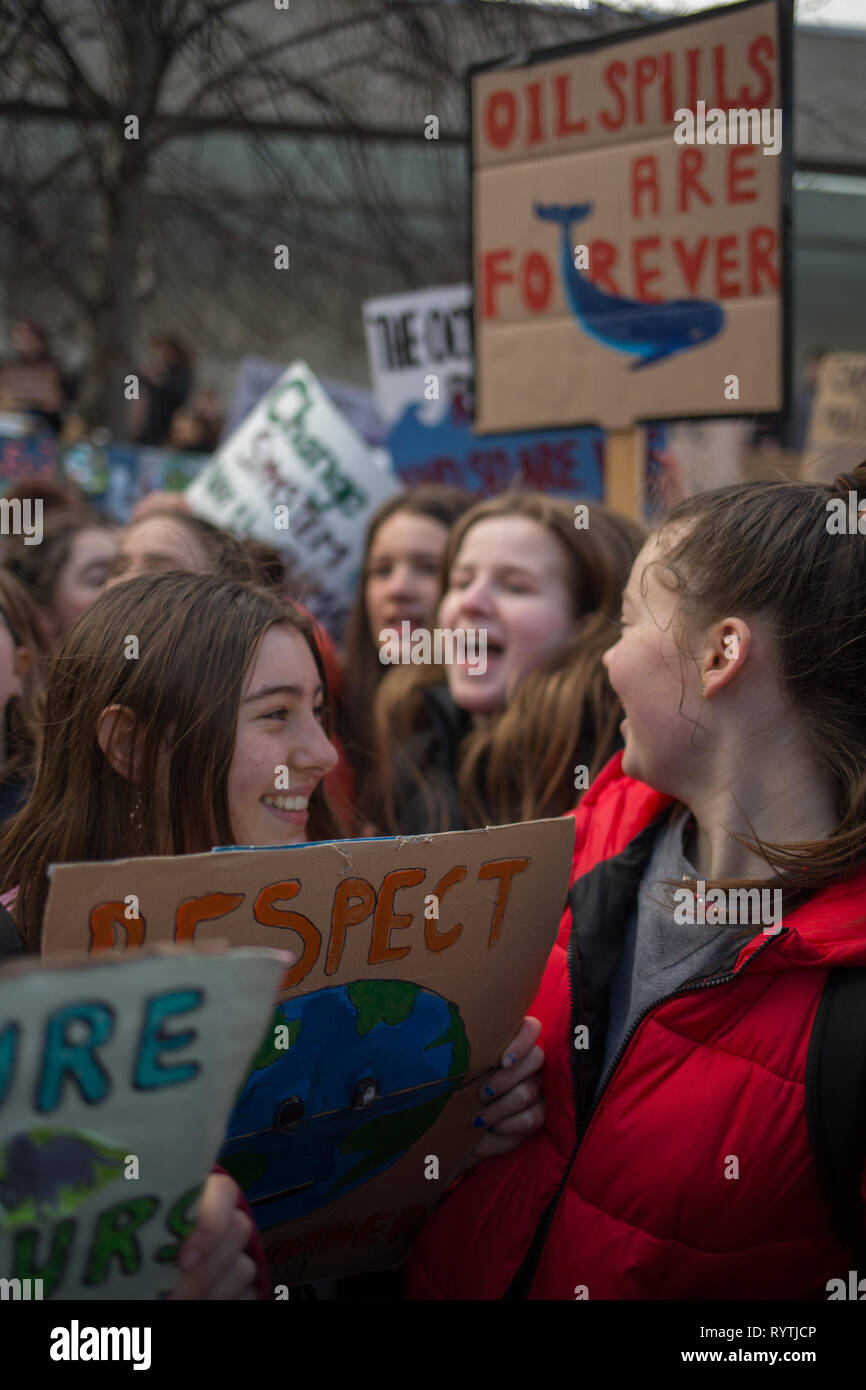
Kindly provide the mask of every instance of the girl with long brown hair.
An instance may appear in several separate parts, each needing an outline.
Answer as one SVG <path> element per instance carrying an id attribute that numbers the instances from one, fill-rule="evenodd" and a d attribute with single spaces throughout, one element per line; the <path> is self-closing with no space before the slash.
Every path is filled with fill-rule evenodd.
<path id="1" fill-rule="evenodd" d="M 204 851 L 219 843 L 284 844 L 305 838 L 328 839 L 337 832 L 319 784 L 337 758 L 327 736 L 324 670 L 307 620 L 277 596 L 233 581 L 174 573 L 158 577 L 140 577 L 108 589 L 75 626 L 55 659 L 46 694 L 44 735 L 33 790 L 24 810 L 0 837 L 0 893 L 20 886 L 14 914 L 29 949 L 37 949 L 50 863 Z M 291 789 L 283 795 L 275 792 L 274 766 L 287 765 Z M 128 657 L 130 635 L 135 637 L 137 656 Z"/>
<path id="2" fill-rule="evenodd" d="M 442 486 L 422 486 L 387 500 L 370 521 L 366 538 L 361 581 L 347 627 L 339 725 L 356 778 L 356 803 L 363 815 L 368 814 L 371 795 L 376 784 L 374 699 L 387 668 L 380 660 L 384 629 L 402 633 L 406 622 L 410 633 L 432 627 L 442 592 L 441 561 L 451 526 L 471 505 L 472 497 L 458 489 Z"/>
<path id="3" fill-rule="evenodd" d="M 104 587 L 118 548 L 116 527 L 82 505 L 46 509 L 40 544 L 32 546 L 25 537 L 13 535 L 6 540 L 3 550 L 3 564 L 25 588 L 35 608 L 41 641 L 48 650 L 56 649 L 79 617 L 95 600 Z"/>
<path id="4" fill-rule="evenodd" d="M 321 784 L 338 757 L 328 735 L 330 724 L 326 675 L 309 620 L 276 594 L 235 581 L 175 572 L 131 579 L 106 590 L 73 628 L 55 659 L 47 683 L 44 732 L 32 792 L 24 809 L 0 833 L 0 903 L 11 910 L 26 950 L 38 951 L 51 863 L 204 852 L 216 845 L 282 845 L 338 836 Z M 507 1151 L 540 1125 L 542 1112 L 533 1075 L 542 1063 L 535 1022 L 526 1020 L 511 1043 L 501 1070 L 485 1080 L 484 1127 L 496 1124 L 496 1134 L 484 1134 L 476 1148 L 478 1158 Z M 200 1274 L 184 1274 L 184 1297 L 242 1297 L 249 1277 L 220 1269 L 202 1294 Z M 288 790 L 275 772 L 288 770 Z"/>
<path id="5" fill-rule="evenodd" d="M 377 709 L 380 779 L 379 821 L 392 831 L 406 834 L 504 823 L 563 813 L 617 746 L 618 705 L 600 660 L 615 637 L 614 622 L 629 569 L 642 540 L 642 528 L 600 505 L 571 503 L 541 494 L 514 493 L 477 503 L 454 526 L 443 560 L 444 594 L 436 620 L 442 630 L 483 639 L 484 659 L 436 665 L 395 667 L 381 687 Z"/>
<path id="6" fill-rule="evenodd" d="M 699 495 L 676 506 L 640 553 L 624 593 L 620 638 L 603 659 L 625 710 L 624 750 L 603 769 L 575 813 L 576 853 L 569 902 L 532 1011 L 542 1022 L 549 1106 L 546 1127 L 514 1155 L 455 1187 L 419 1237 L 409 1275 L 415 1297 L 556 1299 L 821 1300 L 844 1298 L 866 1266 L 863 1097 L 866 1084 L 866 527 L 866 464 L 833 483 L 753 482 Z"/>
<path id="7" fill-rule="evenodd" d="M 0 740 L 0 823 L 18 810 L 26 795 L 32 773 L 41 722 L 39 705 L 46 657 L 33 606 L 26 591 L 10 572 L 0 567 Z"/>

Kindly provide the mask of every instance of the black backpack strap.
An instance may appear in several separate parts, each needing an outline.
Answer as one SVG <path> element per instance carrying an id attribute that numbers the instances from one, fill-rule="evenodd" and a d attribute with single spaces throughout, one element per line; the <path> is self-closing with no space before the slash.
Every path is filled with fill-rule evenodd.
<path id="1" fill-rule="evenodd" d="M 818 1007 L 809 1044 L 806 1074 L 806 1111 L 809 1133 L 825 1194 L 835 1214 L 839 1234 L 854 1256 L 854 1268 L 866 1271 L 866 1216 L 860 1196 L 861 1175 L 866 1164 L 866 967 L 839 967 L 831 969 Z"/>
<path id="2" fill-rule="evenodd" d="M 23 953 L 24 949 L 22 941 L 15 923 L 11 915 L 5 907 L 0 904 L 0 964 L 6 959 Z"/>

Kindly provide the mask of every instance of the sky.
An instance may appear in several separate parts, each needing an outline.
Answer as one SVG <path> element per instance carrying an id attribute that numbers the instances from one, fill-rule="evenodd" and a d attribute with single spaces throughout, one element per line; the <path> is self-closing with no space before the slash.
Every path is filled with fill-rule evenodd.
<path id="1" fill-rule="evenodd" d="M 866 0 L 797 0 L 796 15 L 798 23 L 845 29 L 866 29 Z M 640 8 L 667 14 L 691 14 L 728 4 L 732 0 L 605 0 L 606 4 L 614 8 L 629 10 Z M 560 3 L 570 8 L 587 8 L 580 0 L 545 0 L 545 3 Z"/>

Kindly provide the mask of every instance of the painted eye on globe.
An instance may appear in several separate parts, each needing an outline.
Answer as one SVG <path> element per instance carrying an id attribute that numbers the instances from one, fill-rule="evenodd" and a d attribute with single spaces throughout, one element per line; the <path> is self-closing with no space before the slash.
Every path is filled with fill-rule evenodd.
<path id="1" fill-rule="evenodd" d="M 304 1117 L 304 1102 L 300 1097 L 292 1096 L 282 1101 L 277 1108 L 274 1121 L 274 1129 L 289 1133 L 293 1132 L 298 1128 Z"/>
<path id="2" fill-rule="evenodd" d="M 380 1083 L 373 1078 L 365 1078 L 357 1083 L 352 1104 L 352 1109 L 364 1109 L 371 1105 L 380 1093 Z"/>

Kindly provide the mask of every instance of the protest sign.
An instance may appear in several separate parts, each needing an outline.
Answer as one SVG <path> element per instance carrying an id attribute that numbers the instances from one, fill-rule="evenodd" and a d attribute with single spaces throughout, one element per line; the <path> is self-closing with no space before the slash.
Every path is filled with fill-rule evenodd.
<path id="1" fill-rule="evenodd" d="M 240 362 L 234 396 L 223 429 L 223 439 L 229 437 L 283 374 L 285 366 L 254 355 L 249 355 Z M 378 448 L 384 444 L 386 432 L 384 424 L 377 411 L 371 393 L 365 389 L 340 381 L 322 377 L 318 381 L 337 408 L 370 446 Z"/>
<path id="2" fill-rule="evenodd" d="M 424 484 L 447 484 L 486 496 L 514 486 L 593 500 L 603 500 L 604 435 L 593 428 L 482 436 L 475 436 L 469 417 L 455 400 L 439 422 L 427 423 L 419 406 L 410 405 L 393 430 L 388 442 L 396 473 L 408 487 Z"/>
<path id="3" fill-rule="evenodd" d="M 646 431 L 646 482 L 644 501 L 647 518 L 659 517 L 681 500 L 703 491 L 746 481 L 746 464 L 751 433 L 750 422 L 737 419 L 666 422 L 649 426 Z"/>
<path id="4" fill-rule="evenodd" d="M 410 405 L 442 401 L 444 405 L 437 409 L 434 403 L 424 412 L 425 420 L 439 419 L 453 398 L 471 395 L 473 374 L 472 291 L 468 284 L 458 284 L 368 300 L 363 305 L 363 315 L 373 387 L 380 413 L 388 423 L 396 423 Z"/>
<path id="5" fill-rule="evenodd" d="M 371 374 L 381 412 L 392 425 L 387 441 L 396 474 L 409 487 L 425 484 L 446 484 L 484 495 L 518 486 L 598 500 L 603 500 L 603 436 L 597 429 L 545 431 L 478 437 L 472 427 L 471 406 L 474 388 L 471 286 L 461 284 L 371 300 L 363 305 Z"/>
<path id="6" fill-rule="evenodd" d="M 240 534 L 248 534 L 285 552 L 297 573 L 307 579 L 303 600 L 318 619 L 338 634 L 348 614 L 362 558 L 365 529 L 374 510 L 401 486 L 391 473 L 380 467 L 370 449 L 337 410 L 304 363 L 290 366 L 185 492 L 192 510 L 210 522 Z"/>
<path id="7" fill-rule="evenodd" d="M 53 436 L 31 436 L 27 437 L 0 437 L 0 483 L 9 484 L 30 478 L 53 479 L 57 472 L 57 443 Z"/>
<path id="8" fill-rule="evenodd" d="M 474 831 L 105 863 L 54 866 L 42 942 L 46 954 L 72 946 L 130 951 L 155 940 L 186 942 L 223 938 L 234 944 L 278 946 L 298 953 L 281 982 L 272 1023 L 231 1121 L 221 1160 L 242 1185 L 264 1235 L 275 1281 L 286 1285 L 390 1265 L 402 1256 L 427 1207 L 439 1199 L 477 1139 L 470 1122 L 479 1109 L 478 1079 L 496 1065 L 534 995 L 553 941 L 567 892 L 574 836 L 573 820 L 566 818 Z"/>
<path id="9" fill-rule="evenodd" d="M 530 57 L 527 62 L 475 68 L 471 78 L 476 336 L 476 427 L 483 432 L 593 423 L 619 433 L 641 420 L 774 412 L 785 408 L 789 308 L 788 208 L 792 165 L 790 113 L 791 5 L 788 0 L 755 1 Z"/>
<path id="10" fill-rule="evenodd" d="M 29 960 L 0 970 L 0 1278 L 21 1281 L 11 1296 L 35 1299 L 152 1299 L 171 1291 L 179 1276 L 176 1264 L 180 1242 L 193 1229 L 200 1189 L 219 1150 L 230 1108 L 261 1037 L 284 962 L 273 951 L 203 951 L 167 947 L 135 956 L 60 957 L 48 966 Z"/>
<path id="11" fill-rule="evenodd" d="M 831 481 L 839 472 L 852 470 L 866 459 L 866 354 L 847 353 L 826 355 L 821 362 L 804 453 L 803 473 L 815 480 Z"/>

